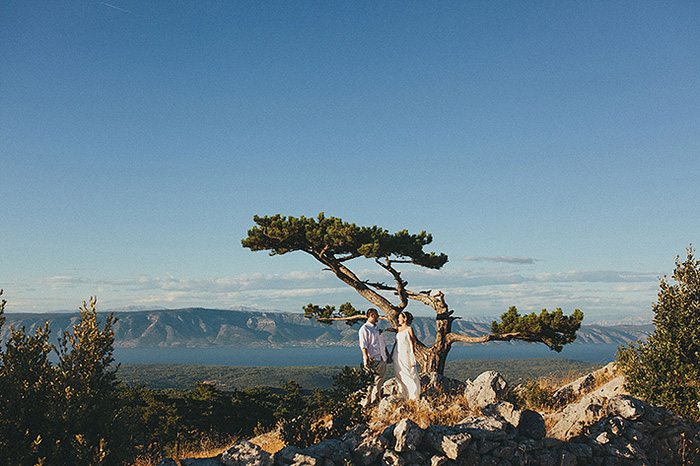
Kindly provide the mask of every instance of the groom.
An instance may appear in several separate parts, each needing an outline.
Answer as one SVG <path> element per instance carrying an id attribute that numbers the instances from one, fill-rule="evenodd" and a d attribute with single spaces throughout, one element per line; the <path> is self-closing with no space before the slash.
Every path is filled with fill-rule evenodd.
<path id="1" fill-rule="evenodd" d="M 363 363 L 365 368 L 370 367 L 374 367 L 377 373 L 368 394 L 368 405 L 373 404 L 381 399 L 381 389 L 386 376 L 387 364 L 390 358 L 386 345 L 378 327 L 376 325 L 379 319 L 379 315 L 377 309 L 371 308 L 367 312 L 367 322 L 359 329 L 359 342 L 363 357 Z"/>

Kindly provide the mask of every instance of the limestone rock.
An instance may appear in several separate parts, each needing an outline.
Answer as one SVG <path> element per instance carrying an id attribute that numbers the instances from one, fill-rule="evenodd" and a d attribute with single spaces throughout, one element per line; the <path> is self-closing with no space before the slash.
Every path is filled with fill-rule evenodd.
<path id="1" fill-rule="evenodd" d="M 564 386 L 555 391 L 552 396 L 552 404 L 555 406 L 561 406 L 590 391 L 595 383 L 595 378 L 593 374 L 587 374 Z"/>
<path id="2" fill-rule="evenodd" d="M 395 439 L 395 443 L 394 450 L 397 452 L 415 451 L 423 438 L 424 432 L 415 422 L 409 419 L 403 419 L 398 422 L 393 430 L 393 436 Z"/>
<path id="3" fill-rule="evenodd" d="M 336 439 L 328 439 L 306 448 L 302 450 L 302 454 L 312 457 L 318 460 L 324 459 L 336 462 L 338 461 L 347 463 L 351 463 L 351 456 L 347 445 L 343 441 Z"/>
<path id="4" fill-rule="evenodd" d="M 626 419 L 633 420 L 639 419 L 641 417 L 645 414 L 647 404 L 628 395 L 619 395 L 609 399 L 607 407 L 607 414 L 610 416 L 619 416 Z"/>
<path id="5" fill-rule="evenodd" d="M 343 443 L 347 446 L 350 451 L 355 450 L 363 441 L 367 437 L 373 435 L 366 424 L 358 424 L 346 432 L 342 438 Z"/>
<path id="6" fill-rule="evenodd" d="M 283 448 L 273 455 L 274 466 L 323 466 L 324 462 L 303 453 L 303 450 L 295 446 L 290 445 Z"/>
<path id="7" fill-rule="evenodd" d="M 259 446 L 247 441 L 242 441 L 227 449 L 221 456 L 220 462 L 227 466 L 244 466 L 248 465 L 255 466 L 272 466 L 272 459 L 270 454 L 259 447 Z"/>
<path id="8" fill-rule="evenodd" d="M 386 438 L 380 435 L 371 436 L 365 437 L 362 441 L 352 452 L 352 456 L 358 464 L 365 466 L 369 465 L 375 461 L 378 457 L 382 456 L 384 452 L 388 447 L 389 442 Z"/>
<path id="9" fill-rule="evenodd" d="M 570 405 L 560 412 L 549 417 L 554 423 L 554 427 L 550 430 L 549 435 L 558 439 L 567 440 L 579 434 L 584 427 L 594 423 L 605 414 L 604 407 L 609 399 L 617 395 L 624 393 L 624 377 L 618 377 L 585 396 L 578 402 Z"/>
<path id="10" fill-rule="evenodd" d="M 487 371 L 478 376 L 473 382 L 468 382 L 464 393 L 470 408 L 474 409 L 481 408 L 504 398 L 507 392 L 508 385 L 506 380 L 497 372 L 493 371 Z"/>
<path id="11" fill-rule="evenodd" d="M 492 403 L 482 408 L 482 413 L 487 416 L 499 418 L 502 418 L 514 427 L 519 426 L 521 413 L 512 403 L 501 401 L 503 402 Z"/>
<path id="12" fill-rule="evenodd" d="M 402 398 L 398 396 L 388 396 L 382 398 L 377 408 L 377 417 L 380 419 L 388 418 L 396 410 L 396 406 L 402 401 Z"/>
<path id="13" fill-rule="evenodd" d="M 439 454 L 442 454 L 453 460 L 457 459 L 461 452 L 467 448 L 471 439 L 471 434 L 444 426 L 439 426 L 435 425 L 428 427 L 425 431 L 425 441 L 429 447 Z"/>

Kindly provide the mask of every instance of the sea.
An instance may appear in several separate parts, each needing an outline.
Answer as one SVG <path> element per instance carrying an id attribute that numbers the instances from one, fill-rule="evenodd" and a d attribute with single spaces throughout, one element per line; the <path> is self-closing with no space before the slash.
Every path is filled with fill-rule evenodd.
<path id="1" fill-rule="evenodd" d="M 114 356 L 117 363 L 131 364 L 150 363 L 171 363 L 236 366 L 352 366 L 359 365 L 361 361 L 361 351 L 355 347 L 332 347 L 238 348 L 115 348 Z M 614 360 L 619 344 L 571 344 L 566 346 L 558 353 L 541 344 L 533 344 L 517 342 L 473 345 L 454 345 L 448 355 L 448 360 L 471 359 L 523 359 L 556 357 L 605 364 Z"/>

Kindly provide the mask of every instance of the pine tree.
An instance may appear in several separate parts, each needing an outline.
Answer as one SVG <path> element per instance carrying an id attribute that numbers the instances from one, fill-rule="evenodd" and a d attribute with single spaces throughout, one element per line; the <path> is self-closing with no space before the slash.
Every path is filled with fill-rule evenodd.
<path id="1" fill-rule="evenodd" d="M 700 418 L 699 404 L 700 398 L 700 260 L 694 258 L 694 250 L 689 246 L 686 260 L 682 262 L 676 257 L 672 279 L 677 283 L 671 284 L 665 277 L 660 280 L 660 288 L 658 294 L 658 302 L 653 304 L 655 330 L 646 343 L 640 341 L 619 348 L 617 356 L 619 368 L 625 373 L 627 389 L 633 394 L 655 404 L 662 404 L 678 414 Z"/>
<path id="2" fill-rule="evenodd" d="M 313 257 L 345 284 L 355 289 L 359 294 L 382 312 L 393 328 L 398 326 L 398 315 L 412 301 L 417 301 L 433 309 L 436 315 L 436 335 L 432 346 L 428 347 L 419 341 L 413 346 L 422 371 L 443 373 L 448 352 L 454 342 L 477 343 L 517 340 L 546 343 L 554 351 L 561 351 L 563 345 L 572 342 L 583 318 L 583 314 L 577 310 L 570 317 L 564 316 L 560 310 L 550 313 L 544 310 L 540 315 L 520 316 L 514 307 L 502 316 L 509 319 L 501 324 L 494 323 L 491 334 L 475 337 L 452 332 L 452 324 L 457 318 L 449 308 L 443 292 L 430 290 L 417 292 L 408 288 L 408 282 L 402 278 L 400 267 L 412 265 L 437 270 L 448 261 L 447 254 L 423 251 L 432 241 L 432 236 L 424 231 L 414 235 L 405 230 L 393 233 L 377 226 L 363 227 L 320 213 L 317 219 L 312 218 L 275 215 L 262 217 L 254 216 L 255 227 L 248 231 L 248 236 L 242 240 L 242 246 L 254 251 L 265 250 L 272 256 L 297 251 L 305 252 Z M 347 302 L 336 311 L 334 306 L 321 307 L 313 304 L 304 307 L 306 316 L 325 323 L 341 320 L 352 324 L 367 317 Z M 369 259 L 387 275 L 390 284 L 361 279 L 348 265 L 353 259 Z M 396 297 L 393 301 L 386 296 L 392 294 Z"/>

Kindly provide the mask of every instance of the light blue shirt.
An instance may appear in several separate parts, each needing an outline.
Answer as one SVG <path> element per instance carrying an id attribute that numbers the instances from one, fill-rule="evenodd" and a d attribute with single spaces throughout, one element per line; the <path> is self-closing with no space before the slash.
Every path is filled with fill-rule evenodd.
<path id="1" fill-rule="evenodd" d="M 359 338 L 360 348 L 366 348 L 370 358 L 377 360 L 386 361 L 386 346 L 382 336 L 377 325 L 367 322 L 359 329 Z"/>

